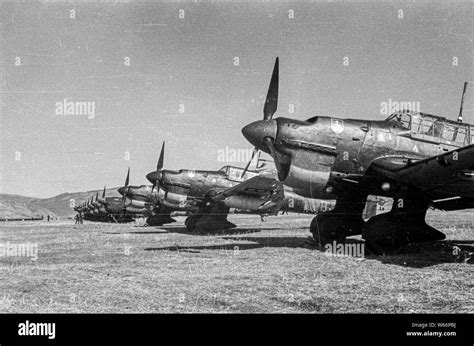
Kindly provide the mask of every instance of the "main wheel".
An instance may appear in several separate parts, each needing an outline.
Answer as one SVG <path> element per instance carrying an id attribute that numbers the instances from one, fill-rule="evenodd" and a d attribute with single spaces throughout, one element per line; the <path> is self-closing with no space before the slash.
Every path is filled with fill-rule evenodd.
<path id="1" fill-rule="evenodd" d="M 185 225 L 188 231 L 191 232 L 195 232 L 196 230 L 196 225 L 200 218 L 200 216 L 198 215 L 190 215 L 192 216 L 188 216 L 185 221 Z"/>
<path id="2" fill-rule="evenodd" d="M 195 230 L 203 234 L 207 234 L 219 232 L 230 228 L 234 228 L 237 226 L 230 222 L 224 217 L 216 217 L 208 215 L 203 215 L 198 221 L 195 225 Z"/>
<path id="3" fill-rule="evenodd" d="M 151 226 L 161 226 L 165 224 L 176 222 L 176 220 L 172 218 L 168 215 L 155 215 L 148 217 L 148 218 L 146 222 Z"/>
<path id="4" fill-rule="evenodd" d="M 329 212 L 328 213 L 320 214 L 316 215 L 313 219 L 310 226 L 310 231 L 313 235 L 313 237 L 322 247 L 326 244 L 331 243 L 335 241 L 339 243 L 344 241 L 348 231 L 345 227 L 340 215 L 336 215 Z"/>
<path id="5" fill-rule="evenodd" d="M 364 226 L 362 236 L 365 241 L 365 245 L 369 251 L 376 255 L 389 254 L 398 254 L 409 242 L 407 236 L 407 228 L 414 225 L 409 225 L 402 219 L 401 221 L 399 216 L 388 213 L 372 217 Z"/>

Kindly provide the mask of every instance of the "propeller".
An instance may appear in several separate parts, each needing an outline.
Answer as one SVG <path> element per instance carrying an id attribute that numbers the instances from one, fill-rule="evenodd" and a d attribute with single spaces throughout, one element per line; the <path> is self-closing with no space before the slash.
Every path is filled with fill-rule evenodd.
<path id="1" fill-rule="evenodd" d="M 241 178 L 243 177 L 248 170 L 249 167 L 254 158 L 256 153 L 259 152 L 259 149 L 255 147 L 253 148 L 255 149 L 253 149 L 251 157 L 249 161 L 245 167 L 243 172 L 242 173 Z"/>
<path id="2" fill-rule="evenodd" d="M 256 153 L 258 153 L 257 159 L 256 161 L 255 168 L 257 171 L 261 169 L 266 166 L 266 162 L 271 161 L 269 160 L 263 159 L 259 156 L 261 156 L 261 152 L 256 148 L 253 149 L 252 155 L 243 172 L 241 176 L 242 179 L 243 177 L 248 170 L 249 167 L 254 158 Z"/>
<path id="3" fill-rule="evenodd" d="M 263 120 L 272 120 L 274 115 L 277 110 L 278 103 L 279 83 L 279 59 L 277 56 L 275 63 L 270 83 L 265 102 L 263 112 Z M 264 142 L 268 147 L 272 157 L 279 172 L 281 168 L 281 164 L 278 157 L 272 141 L 269 137 L 264 138 Z M 259 150 L 257 147 L 254 147 L 250 160 L 246 166 L 241 176 L 242 178 L 247 171 L 255 155 Z"/>
<path id="4" fill-rule="evenodd" d="M 105 199 L 106 189 L 106 185 L 104 185 L 104 187 L 102 195 L 102 199 L 104 200 Z"/>
<path id="5" fill-rule="evenodd" d="M 270 83 L 263 111 L 264 119 L 265 120 L 273 119 L 272 118 L 277 109 L 278 101 L 279 77 L 279 59 L 277 56 L 275 63 Z"/>
<path id="6" fill-rule="evenodd" d="M 162 170 L 164 163 L 164 154 L 165 144 L 164 140 L 163 142 L 159 158 L 157 164 L 156 171 L 148 174 L 147 176 L 148 180 L 151 180 L 152 184 L 153 184 L 151 192 L 153 193 L 154 189 L 156 188 L 159 193 Z"/>
<path id="7" fill-rule="evenodd" d="M 124 193 L 122 195 L 122 202 L 125 203 L 126 195 L 128 194 L 129 186 L 130 172 L 130 168 L 129 166 L 125 182 L 124 189 Z"/>
<path id="8" fill-rule="evenodd" d="M 274 162 L 278 172 L 279 180 L 284 180 L 284 177 L 281 172 L 282 172 L 282 167 L 277 155 L 277 154 L 272 141 L 269 137 L 266 137 L 264 140 L 267 145 L 268 149 L 269 148 L 271 155 L 274 160 Z"/>
<path id="9" fill-rule="evenodd" d="M 127 176 L 125 182 L 125 187 L 128 187 L 129 183 L 130 171 L 130 166 L 128 169 Z"/>

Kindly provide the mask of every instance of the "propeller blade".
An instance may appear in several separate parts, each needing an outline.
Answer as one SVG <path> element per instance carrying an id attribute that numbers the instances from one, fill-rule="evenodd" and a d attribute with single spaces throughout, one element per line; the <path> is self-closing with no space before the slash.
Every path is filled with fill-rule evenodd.
<path id="1" fill-rule="evenodd" d="M 95 201 L 97 202 L 98 200 L 99 192 L 96 193 L 96 197 Z"/>
<path id="2" fill-rule="evenodd" d="M 161 200 L 160 199 L 159 192 L 160 194 L 160 179 L 162 178 L 158 179 L 157 179 L 153 185 L 154 189 L 156 187 L 157 194 L 157 198 L 155 202 L 155 207 L 159 205 L 157 204 L 160 204 Z"/>
<path id="3" fill-rule="evenodd" d="M 160 179 L 158 179 L 155 184 L 158 194 L 159 193 L 160 185 Z"/>
<path id="4" fill-rule="evenodd" d="M 161 170 L 163 167 L 164 159 L 164 155 L 165 143 L 163 140 L 163 142 L 159 158 L 157 165 L 157 171 L 161 171 Z"/>
<path id="5" fill-rule="evenodd" d="M 267 137 L 267 138 L 264 139 L 265 142 L 270 151 L 271 155 L 273 159 L 278 172 L 280 175 L 281 168 L 282 170 L 281 164 L 279 160 L 275 149 L 273 145 L 273 143 L 271 139 Z"/>
<path id="6" fill-rule="evenodd" d="M 278 100 L 279 78 L 279 59 L 277 56 L 274 67 L 267 95 L 265 102 L 263 113 L 264 117 L 264 120 L 268 120 L 272 118 L 277 109 Z"/>
<path id="7" fill-rule="evenodd" d="M 128 171 L 125 182 L 125 187 L 128 187 L 129 183 L 130 170 L 130 166 L 128 169 Z"/>
<path id="8" fill-rule="evenodd" d="M 102 197 L 103 200 L 105 197 L 106 190 L 106 186 L 104 186 Z"/>
<path id="9" fill-rule="evenodd" d="M 126 196 L 128 194 L 129 190 L 129 184 L 130 172 L 130 168 L 129 166 L 126 178 L 124 188 L 125 186 L 126 190 L 122 196 L 122 202 L 124 205 Z"/>
<path id="10" fill-rule="evenodd" d="M 256 170 L 259 170 L 265 167 L 266 166 L 266 162 L 267 160 L 261 158 L 261 153 L 259 150 L 258 155 L 258 156 L 256 164 Z"/>
<path id="11" fill-rule="evenodd" d="M 159 191 L 161 175 L 161 171 L 163 167 L 164 163 L 164 157 L 165 141 L 163 141 L 163 142 L 159 158 L 157 164 L 156 171 L 159 172 L 159 178 L 153 181 L 152 183 L 152 185 L 153 183 L 151 192 L 153 193 L 153 192 L 156 187 L 158 193 Z"/>
<path id="12" fill-rule="evenodd" d="M 248 169 L 250 165 L 253 160 L 256 153 L 260 151 L 259 150 L 257 147 L 254 147 L 251 157 L 249 161 L 244 169 L 243 173 L 242 171 L 241 179 L 244 176 Z"/>

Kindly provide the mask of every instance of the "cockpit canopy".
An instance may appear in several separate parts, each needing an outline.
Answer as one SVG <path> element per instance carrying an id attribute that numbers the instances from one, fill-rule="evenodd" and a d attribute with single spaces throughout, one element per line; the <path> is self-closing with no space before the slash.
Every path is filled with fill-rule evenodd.
<path id="1" fill-rule="evenodd" d="M 245 169 L 241 168 L 232 166 L 225 166 L 218 170 L 224 173 L 225 173 L 228 179 L 232 181 L 236 181 L 239 182 L 244 181 L 259 174 L 258 172 L 248 170 L 242 178 L 242 174 L 244 170 Z"/>
<path id="2" fill-rule="evenodd" d="M 474 128 L 472 131 L 469 124 L 448 120 L 446 118 L 425 113 L 408 111 L 405 110 L 394 113 L 387 118 L 386 121 L 392 122 L 398 126 L 410 131 L 411 137 L 437 143 L 443 143 L 458 146 L 463 146 L 473 142 L 474 140 L 469 137 L 470 132 L 474 137 Z"/>

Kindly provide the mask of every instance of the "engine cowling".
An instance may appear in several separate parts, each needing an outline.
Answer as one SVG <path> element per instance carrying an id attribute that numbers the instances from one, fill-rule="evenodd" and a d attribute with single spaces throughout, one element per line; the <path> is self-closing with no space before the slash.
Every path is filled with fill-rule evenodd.
<path id="1" fill-rule="evenodd" d="M 143 208 L 138 208 L 130 206 L 129 206 L 125 208 L 126 211 L 132 213 L 140 213 L 145 212 L 147 211 Z"/>
<path id="2" fill-rule="evenodd" d="M 146 208 L 147 206 L 145 201 L 143 201 L 135 199 L 127 199 L 126 204 L 127 207 L 140 208 Z"/>
<path id="3" fill-rule="evenodd" d="M 198 212 L 199 208 L 194 200 L 188 199 L 188 195 L 186 194 L 170 192 L 168 191 L 165 196 L 165 197 L 162 201 L 163 206 L 177 210 L 189 211 L 194 212 Z"/>
<path id="4" fill-rule="evenodd" d="M 171 204 L 175 204 L 177 205 L 185 203 L 187 199 L 187 194 L 183 194 L 171 192 L 168 192 L 165 197 L 166 202 L 170 203 Z"/>
<path id="5" fill-rule="evenodd" d="M 330 178 L 331 168 L 335 160 L 335 156 L 333 155 L 311 151 L 303 151 L 299 150 L 293 152 L 291 163 L 289 167 L 287 176 L 284 183 L 299 191 L 304 191 L 305 197 L 329 199 L 335 197 L 325 191 Z"/>

